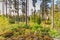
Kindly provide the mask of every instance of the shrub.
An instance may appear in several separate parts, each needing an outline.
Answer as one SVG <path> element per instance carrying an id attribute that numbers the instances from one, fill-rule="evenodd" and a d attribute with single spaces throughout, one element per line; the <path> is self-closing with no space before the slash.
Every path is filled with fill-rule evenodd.
<path id="1" fill-rule="evenodd" d="M 9 25 L 8 19 L 3 16 L 1 16 L 0 19 L 0 27 L 4 27 Z"/>
<path id="2" fill-rule="evenodd" d="M 28 24 L 27 26 L 25 22 L 20 22 L 19 25 L 22 29 L 23 28 L 29 29 L 29 28 Z"/>
<path id="3" fill-rule="evenodd" d="M 52 30 L 51 28 L 49 31 L 49 35 L 52 37 L 58 37 L 60 34 L 54 29 Z"/>
<path id="4" fill-rule="evenodd" d="M 53 25 L 57 28 L 60 28 L 60 13 L 58 12 L 57 14 L 55 11 L 54 18 L 54 24 L 56 25 Z"/>
<path id="5" fill-rule="evenodd" d="M 9 28 L 9 23 L 7 18 L 3 16 L 0 16 L 0 34 L 3 34 L 5 30 Z"/>
<path id="6" fill-rule="evenodd" d="M 28 25 L 30 30 L 32 30 L 34 32 L 38 30 L 40 28 L 41 28 L 43 27 L 36 23 L 29 23 L 29 25 Z"/>
<path id="7" fill-rule="evenodd" d="M 30 22 L 34 22 L 40 24 L 41 22 L 41 18 L 38 13 L 35 14 L 35 20 L 34 17 L 33 13 L 30 17 Z"/>
<path id="8" fill-rule="evenodd" d="M 16 16 L 10 16 L 9 21 L 9 23 L 14 24 L 16 20 L 15 17 Z"/>
<path id="9" fill-rule="evenodd" d="M 10 28 L 12 31 L 16 31 L 19 27 L 19 25 L 17 24 L 12 24 L 11 23 Z"/>

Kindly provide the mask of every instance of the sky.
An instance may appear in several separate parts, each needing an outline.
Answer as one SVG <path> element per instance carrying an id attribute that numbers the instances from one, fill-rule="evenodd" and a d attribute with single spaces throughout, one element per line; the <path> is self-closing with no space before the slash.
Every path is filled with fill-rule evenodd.
<path id="1" fill-rule="evenodd" d="M 29 0 L 29 16 L 31 13 L 31 9 L 34 9 L 32 4 L 32 0 Z M 40 3 L 42 3 L 38 0 L 37 1 L 36 6 L 36 10 L 40 10 Z M 2 3 L 0 1 L 0 10 L 2 14 Z M 58 0 L 54 0 L 54 1 L 56 5 L 56 1 Z M 50 5 L 50 4 L 49 3 L 49 5 Z M 20 10 L 20 12 L 21 12 L 21 11 Z"/>

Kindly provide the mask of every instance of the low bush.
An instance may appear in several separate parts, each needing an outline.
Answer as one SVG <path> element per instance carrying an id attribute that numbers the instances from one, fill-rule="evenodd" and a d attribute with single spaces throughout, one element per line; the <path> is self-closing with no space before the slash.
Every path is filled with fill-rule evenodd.
<path id="1" fill-rule="evenodd" d="M 49 34 L 51 37 L 56 38 L 59 36 L 60 36 L 60 35 L 55 29 L 51 29 L 50 31 L 49 29 Z"/>

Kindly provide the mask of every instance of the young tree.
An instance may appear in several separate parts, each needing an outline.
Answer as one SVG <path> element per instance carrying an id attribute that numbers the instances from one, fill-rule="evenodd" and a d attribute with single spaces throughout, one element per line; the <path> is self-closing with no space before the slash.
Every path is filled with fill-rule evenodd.
<path id="1" fill-rule="evenodd" d="M 37 3 L 37 0 L 31 0 L 33 1 L 34 13 L 34 21 L 35 23 L 35 18 L 36 8 L 35 10 L 36 6 L 35 4 Z"/>
<path id="2" fill-rule="evenodd" d="M 52 0 L 52 28 L 54 28 L 54 0 Z"/>
<path id="3" fill-rule="evenodd" d="M 12 2 L 12 0 L 8 0 L 9 4 L 9 16 L 11 16 L 11 12 L 12 6 L 11 8 Z"/>
<path id="4" fill-rule="evenodd" d="M 26 13 L 25 15 L 26 11 L 26 4 L 25 0 L 21 0 L 22 2 L 22 20 L 24 23 L 25 19 L 25 17 Z"/>
<path id="5" fill-rule="evenodd" d="M 6 1 L 6 18 L 7 16 L 7 0 Z"/>
<path id="6" fill-rule="evenodd" d="M 51 0 L 41 0 L 42 2 L 40 6 L 42 11 L 42 18 L 43 20 L 47 20 L 48 18 L 48 14 L 49 4 L 47 3 L 51 3 Z"/>
<path id="7" fill-rule="evenodd" d="M 22 2 L 22 14 L 23 12 L 22 16 L 23 16 L 22 20 L 26 22 L 26 27 L 27 25 L 27 16 L 28 18 L 27 13 L 27 6 L 28 0 L 21 0 Z M 25 1 L 26 1 L 26 2 L 25 3 Z"/>
<path id="8" fill-rule="evenodd" d="M 26 27 L 27 25 L 27 2 L 29 1 L 26 0 Z"/>
<path id="9" fill-rule="evenodd" d="M 4 16 L 4 2 L 6 1 L 3 0 L 2 7 L 2 12 Z"/>
<path id="10" fill-rule="evenodd" d="M 13 0 L 14 2 L 14 4 L 15 14 L 18 14 L 14 16 L 16 16 L 16 20 L 19 24 L 19 0 Z"/>

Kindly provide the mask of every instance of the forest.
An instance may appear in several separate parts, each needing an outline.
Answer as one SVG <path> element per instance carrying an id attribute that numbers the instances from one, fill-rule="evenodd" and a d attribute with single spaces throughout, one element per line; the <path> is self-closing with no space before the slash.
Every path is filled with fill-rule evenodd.
<path id="1" fill-rule="evenodd" d="M 60 1 L 58 0 L 0 0 L 0 40 L 60 40 L 60 15 L 59 17 L 60 13 Z"/>

